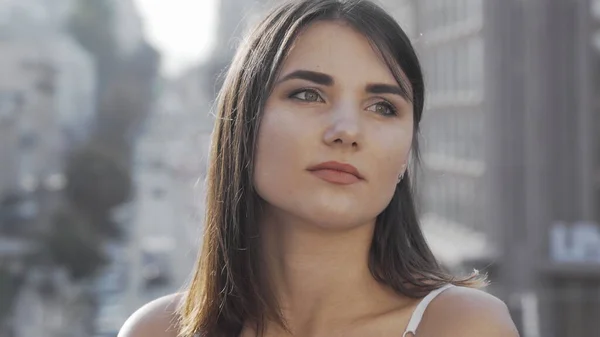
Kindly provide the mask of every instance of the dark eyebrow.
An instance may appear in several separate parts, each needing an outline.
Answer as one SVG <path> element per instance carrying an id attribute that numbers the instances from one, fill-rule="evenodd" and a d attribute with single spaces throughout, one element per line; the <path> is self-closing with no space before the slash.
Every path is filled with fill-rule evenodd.
<path id="1" fill-rule="evenodd" d="M 319 72 L 307 70 L 297 70 L 286 75 L 276 83 L 279 83 L 293 79 L 300 79 L 309 81 L 320 85 L 331 86 L 335 83 L 333 77 L 327 74 Z M 377 83 L 377 84 L 368 84 L 365 89 L 367 93 L 376 94 L 388 94 L 399 95 L 407 101 L 412 102 L 410 91 L 398 85 L 382 84 Z"/>
<path id="2" fill-rule="evenodd" d="M 396 85 L 382 84 L 370 84 L 366 86 L 366 92 L 373 94 L 389 94 L 398 95 L 402 97 L 406 100 L 410 102 L 411 100 L 410 96 L 409 91 L 402 87 Z"/>
<path id="3" fill-rule="evenodd" d="M 333 78 L 329 75 L 322 73 L 313 71 L 305 70 L 298 70 L 288 74 L 277 82 L 279 83 L 293 79 L 301 79 L 316 83 L 316 84 L 328 86 L 333 86 L 334 82 Z"/>

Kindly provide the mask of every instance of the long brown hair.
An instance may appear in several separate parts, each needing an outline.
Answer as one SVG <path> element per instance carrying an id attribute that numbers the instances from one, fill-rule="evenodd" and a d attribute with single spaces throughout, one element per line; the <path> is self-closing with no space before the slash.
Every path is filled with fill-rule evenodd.
<path id="1" fill-rule="evenodd" d="M 414 134 L 417 135 L 424 105 L 424 88 L 423 77 L 419 62 L 410 41 L 396 21 L 377 5 L 365 0 L 294 0 L 279 6 L 268 14 L 251 33 L 239 49 L 229 69 L 218 98 L 207 183 L 206 210 L 203 244 L 194 275 L 179 312 L 180 337 L 188 337 L 194 335 L 215 337 L 238 336 L 244 324 L 253 324 L 261 335 L 268 319 L 286 325 L 262 268 L 259 239 L 260 231 L 257 219 L 261 201 L 253 187 L 255 146 L 261 119 L 261 113 L 282 63 L 295 39 L 302 30 L 317 20 L 341 20 L 366 36 L 381 54 L 401 86 L 406 90 L 412 90 L 414 113 Z M 417 298 L 446 283 L 468 286 L 479 286 L 485 283 L 476 274 L 459 280 L 446 273 L 436 260 L 428 246 L 421 231 L 413 199 L 413 192 L 409 174 L 405 174 L 387 208 L 378 216 L 370 250 L 369 267 L 374 278 L 403 295 Z M 418 160 L 418 138 L 414 136 L 412 153 Z M 405 73 L 410 85 L 401 80 L 400 72 Z"/>

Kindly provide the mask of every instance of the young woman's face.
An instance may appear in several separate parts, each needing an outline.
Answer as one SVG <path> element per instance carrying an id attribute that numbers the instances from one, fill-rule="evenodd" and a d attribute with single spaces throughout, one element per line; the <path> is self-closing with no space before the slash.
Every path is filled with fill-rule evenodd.
<path id="1" fill-rule="evenodd" d="M 413 136 L 413 106 L 400 88 L 392 73 L 383 60 L 373 49 L 367 38 L 344 24 L 335 22 L 317 22 L 308 27 L 298 38 L 285 61 L 263 112 L 258 139 L 254 178 L 257 194 L 267 202 L 266 211 L 298 219 L 323 227 L 340 229 L 372 223 L 390 202 L 400 176 L 405 170 Z"/>

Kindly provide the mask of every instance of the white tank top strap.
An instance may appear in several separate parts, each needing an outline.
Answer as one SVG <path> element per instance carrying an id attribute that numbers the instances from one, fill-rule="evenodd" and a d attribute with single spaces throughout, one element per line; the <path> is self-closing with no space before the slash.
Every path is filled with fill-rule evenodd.
<path id="1" fill-rule="evenodd" d="M 446 290 L 455 286 L 451 284 L 448 284 L 431 292 L 422 299 L 417 306 L 413 312 L 410 319 L 405 332 L 401 337 L 407 337 L 409 333 L 416 337 L 416 332 L 418 327 L 429 304 L 440 294 Z"/>

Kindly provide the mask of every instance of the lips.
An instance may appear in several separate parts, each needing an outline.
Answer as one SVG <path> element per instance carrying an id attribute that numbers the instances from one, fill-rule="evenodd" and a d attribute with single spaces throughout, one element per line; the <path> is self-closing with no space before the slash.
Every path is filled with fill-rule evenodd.
<path id="1" fill-rule="evenodd" d="M 349 164 L 332 161 L 328 161 L 311 167 L 307 170 L 321 179 L 331 183 L 343 185 L 348 185 L 356 183 L 364 179 L 361 175 L 357 168 Z"/>

